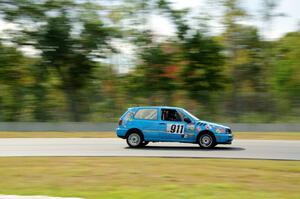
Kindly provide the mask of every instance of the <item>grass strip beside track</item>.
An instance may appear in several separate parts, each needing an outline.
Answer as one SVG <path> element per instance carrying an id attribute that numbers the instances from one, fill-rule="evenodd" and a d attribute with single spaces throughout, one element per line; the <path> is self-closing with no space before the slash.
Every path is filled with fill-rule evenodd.
<path id="1" fill-rule="evenodd" d="M 26 158 L 0 158 L 0 173 L 1 177 L 0 186 L 0 194 L 37 195 L 45 195 L 71 197 L 80 197 L 89 199 L 110 198 L 149 198 L 153 199 L 206 198 L 212 199 L 217 198 L 249 199 L 258 198 L 288 198 L 293 199 L 299 198 L 300 192 L 300 161 L 243 160 L 221 159 L 151 158 L 90 158 L 56 157 L 52 158 L 40 157 L 28 157 Z"/>
<path id="2" fill-rule="evenodd" d="M 113 132 L 0 132 L 0 138 L 116 138 L 116 134 Z"/>
<path id="3" fill-rule="evenodd" d="M 116 138 L 116 136 L 114 132 L 0 132 L 0 138 Z M 268 140 L 300 140 L 300 132 L 236 132 L 235 134 L 234 132 L 235 139 L 247 139 Z"/>

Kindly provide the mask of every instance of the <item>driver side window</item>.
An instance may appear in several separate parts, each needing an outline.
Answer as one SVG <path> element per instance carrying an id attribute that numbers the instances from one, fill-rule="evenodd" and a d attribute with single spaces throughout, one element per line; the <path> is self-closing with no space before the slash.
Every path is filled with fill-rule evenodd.
<path id="1" fill-rule="evenodd" d="M 161 112 L 161 119 L 164 121 L 176 121 L 178 122 L 183 121 L 182 117 L 176 110 L 172 109 L 162 109 Z"/>

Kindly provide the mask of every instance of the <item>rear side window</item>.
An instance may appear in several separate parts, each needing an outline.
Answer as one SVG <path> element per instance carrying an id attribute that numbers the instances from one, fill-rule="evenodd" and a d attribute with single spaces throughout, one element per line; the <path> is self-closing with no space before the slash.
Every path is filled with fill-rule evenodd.
<path id="1" fill-rule="evenodd" d="M 124 115 L 122 118 L 126 120 L 129 120 L 133 118 L 134 112 L 130 110 L 128 110 Z"/>
<path id="2" fill-rule="evenodd" d="M 139 109 L 135 115 L 135 119 L 139 119 L 152 120 L 157 120 L 157 109 L 140 109 L 140 111 Z"/>

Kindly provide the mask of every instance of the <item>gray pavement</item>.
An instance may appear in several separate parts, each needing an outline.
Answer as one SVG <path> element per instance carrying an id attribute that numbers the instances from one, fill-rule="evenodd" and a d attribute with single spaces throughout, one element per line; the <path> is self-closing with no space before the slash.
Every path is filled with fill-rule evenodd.
<path id="1" fill-rule="evenodd" d="M 128 148 L 125 140 L 114 138 L 10 138 L 0 139 L 0 156 L 4 157 L 13 156 L 131 156 L 154 157 L 192 157 L 199 158 L 203 157 L 220 158 L 238 158 L 263 159 L 300 160 L 300 141 L 263 140 L 235 140 L 232 145 L 218 145 L 215 149 L 207 150 L 200 149 L 197 145 L 193 144 L 171 143 L 151 143 L 147 146 L 145 148 L 137 149 Z"/>

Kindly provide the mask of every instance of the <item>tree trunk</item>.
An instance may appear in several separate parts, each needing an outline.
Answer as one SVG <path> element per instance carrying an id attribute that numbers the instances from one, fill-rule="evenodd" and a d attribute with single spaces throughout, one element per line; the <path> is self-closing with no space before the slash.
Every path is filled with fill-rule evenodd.
<path id="1" fill-rule="evenodd" d="M 78 89 L 73 86 L 72 83 L 62 71 L 59 65 L 55 65 L 57 71 L 59 75 L 63 85 L 63 90 L 67 100 L 67 103 L 69 115 L 69 120 L 72 121 L 77 122 L 81 121 L 82 118 L 80 112 L 80 107 L 79 98 L 77 93 Z"/>
<path id="2" fill-rule="evenodd" d="M 69 116 L 71 121 L 78 122 L 82 120 L 80 108 L 79 97 L 78 99 L 77 90 L 75 88 L 71 87 L 66 87 L 65 90 L 65 94 L 67 99 L 68 105 Z"/>

